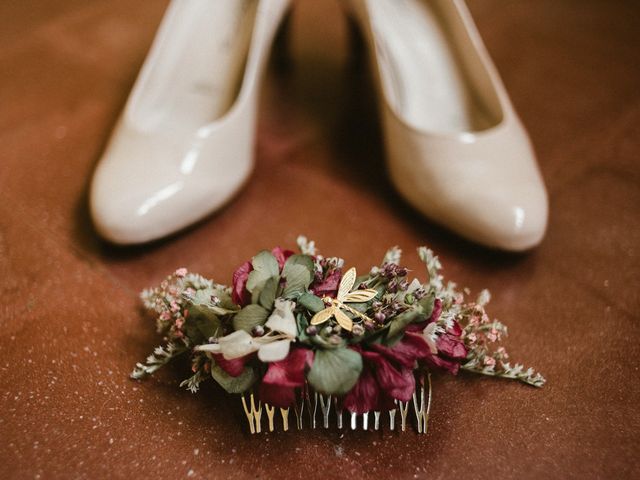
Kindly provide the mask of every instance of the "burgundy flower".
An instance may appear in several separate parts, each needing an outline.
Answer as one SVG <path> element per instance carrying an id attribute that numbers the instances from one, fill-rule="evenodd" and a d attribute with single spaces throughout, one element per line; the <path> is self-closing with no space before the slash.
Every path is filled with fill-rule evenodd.
<path id="1" fill-rule="evenodd" d="M 461 363 L 467 356 L 467 350 L 461 338 L 462 332 L 462 328 L 456 320 L 452 324 L 445 333 L 439 335 L 436 340 L 435 345 L 437 350 L 437 354 L 432 354 L 430 350 L 424 358 L 425 363 L 429 366 L 445 370 L 453 374 L 457 374 Z M 436 299 L 432 313 L 429 319 L 423 322 L 411 324 L 407 327 L 404 339 L 415 337 L 421 337 L 422 333 L 428 325 L 438 321 L 442 311 L 442 303 L 440 299 Z"/>
<path id="2" fill-rule="evenodd" d="M 313 283 L 310 288 L 316 296 L 322 297 L 325 296 L 335 297 L 337 292 L 342 275 L 342 271 L 340 269 L 336 269 L 331 272 L 327 277 L 323 279 L 318 282 Z"/>
<path id="3" fill-rule="evenodd" d="M 217 365 L 228 374 L 233 377 L 237 377 L 241 375 L 244 370 L 246 362 L 248 361 L 251 355 L 246 356 L 230 360 L 225 359 L 222 354 L 212 354 L 213 357 L 216 365 Z"/>
<path id="4" fill-rule="evenodd" d="M 427 358 L 430 354 L 429 347 L 426 342 L 420 335 L 407 333 L 397 344 L 391 347 L 375 344 L 370 346 L 371 350 L 364 350 L 359 346 L 352 347 L 361 353 L 363 360 L 363 370 L 355 386 L 345 397 L 344 404 L 348 410 L 359 414 L 374 410 L 379 411 L 393 408 L 393 400 L 410 401 L 415 390 L 415 384 L 414 369 L 418 360 Z"/>
<path id="5" fill-rule="evenodd" d="M 236 305 L 243 306 L 247 305 L 251 300 L 250 292 L 247 291 L 246 286 L 249 274 L 253 271 L 253 267 L 250 261 L 246 261 L 241 266 L 237 268 L 233 275 L 232 282 L 232 300 Z M 276 247 L 271 251 L 277 261 L 281 272 L 286 261 L 294 252 L 290 250 L 283 249 L 280 247 Z"/>
<path id="6" fill-rule="evenodd" d="M 260 401 L 281 408 L 287 408 L 295 403 L 295 389 L 303 386 L 305 381 L 305 372 L 312 365 L 314 354 L 312 350 L 304 348 L 297 348 L 292 350 L 284 360 L 269 363 L 268 369 L 263 378 L 259 390 Z"/>
<path id="7" fill-rule="evenodd" d="M 446 332 L 438 336 L 436 343 L 436 347 L 438 351 L 437 355 L 430 354 L 425 360 L 427 364 L 436 367 L 443 369 L 454 375 L 458 373 L 461 363 L 467 358 L 467 349 L 461 339 L 462 330 L 458 322 L 454 321 L 452 327 L 448 328 Z"/>
<path id="8" fill-rule="evenodd" d="M 277 260 L 279 265 L 280 270 L 281 272 L 286 261 L 290 256 L 294 254 L 294 252 L 290 250 L 284 249 L 280 247 L 275 247 L 271 252 Z"/>
<path id="9" fill-rule="evenodd" d="M 374 376 L 371 370 L 365 365 L 356 384 L 344 398 L 343 407 L 349 411 L 360 414 L 371 411 L 376 410 L 379 404 L 380 389 Z"/>
<path id="10" fill-rule="evenodd" d="M 453 359 L 464 359 L 467 355 L 467 350 L 463 342 L 460 337 L 450 333 L 448 332 L 439 337 L 436 343 L 437 348 L 439 353 Z"/>
<path id="11" fill-rule="evenodd" d="M 234 272 L 232 282 L 232 300 L 236 305 L 243 306 L 249 303 L 251 298 L 250 296 L 250 292 L 247 291 L 246 286 L 249 274 L 254 269 L 250 261 L 246 261 Z"/>

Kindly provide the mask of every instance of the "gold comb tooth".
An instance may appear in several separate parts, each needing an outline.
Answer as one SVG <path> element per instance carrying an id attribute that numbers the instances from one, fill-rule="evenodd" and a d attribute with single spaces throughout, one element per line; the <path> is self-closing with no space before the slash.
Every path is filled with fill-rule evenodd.
<path id="1" fill-rule="evenodd" d="M 242 395 L 241 398 L 242 403 L 244 411 L 247 417 L 247 419 L 249 423 L 250 432 L 251 434 L 255 434 L 254 418 L 254 414 L 253 410 L 250 411 L 247 406 L 246 400 L 244 395 Z"/>
<path id="2" fill-rule="evenodd" d="M 343 410 L 338 408 L 338 399 L 336 396 L 334 399 L 337 421 L 337 428 L 342 430 L 343 426 Z"/>
<path id="3" fill-rule="evenodd" d="M 432 399 L 432 390 L 431 377 L 431 373 L 427 373 L 428 391 L 428 399 L 427 404 L 426 411 L 423 418 L 424 420 L 423 431 L 426 435 L 428 428 L 428 423 L 431 405 Z"/>
<path id="4" fill-rule="evenodd" d="M 390 430 L 393 431 L 395 430 L 395 420 L 396 410 L 395 408 L 391 410 L 389 410 L 389 412 Z M 393 402 L 397 404 L 397 401 L 395 401 Z"/>
<path id="5" fill-rule="evenodd" d="M 409 402 L 406 402 L 398 401 L 399 411 L 400 409 L 401 421 L 401 429 L 403 432 L 406 431 L 407 415 L 409 406 Z"/>
<path id="6" fill-rule="evenodd" d="M 424 379 L 421 375 L 420 380 L 421 388 L 420 386 L 419 404 L 418 402 L 417 387 L 412 397 L 414 410 L 417 422 L 417 430 L 419 434 L 423 433 L 423 429 L 425 410 L 424 387 L 423 385 Z"/>
<path id="7" fill-rule="evenodd" d="M 351 430 L 356 430 L 357 428 L 357 415 L 355 412 L 351 412 Z"/>
<path id="8" fill-rule="evenodd" d="M 304 392 L 302 391 L 299 396 L 299 404 L 297 400 L 294 406 L 294 412 L 296 416 L 296 421 L 298 430 L 303 430 L 303 423 L 304 401 Z"/>
<path id="9" fill-rule="evenodd" d="M 262 406 L 261 401 L 258 402 L 258 406 L 257 410 L 255 407 L 254 398 L 253 392 L 250 396 L 251 407 L 254 412 L 255 426 L 255 432 L 257 433 L 261 433 L 261 422 Z"/>
<path id="10" fill-rule="evenodd" d="M 268 419 L 268 424 L 269 432 L 273 432 L 274 430 L 274 423 L 275 407 L 265 403 L 265 409 Z"/>
<path id="11" fill-rule="evenodd" d="M 283 409 L 285 408 L 280 408 L 281 418 L 282 416 L 283 430 L 288 432 L 289 426 L 288 420 L 289 416 L 289 408 Z"/>
<path id="12" fill-rule="evenodd" d="M 319 396 L 320 402 L 321 410 L 323 418 L 323 425 L 325 429 L 329 429 L 329 418 L 331 407 L 332 396 L 328 395 L 326 398 L 322 395 Z"/>
<path id="13" fill-rule="evenodd" d="M 310 420 L 310 425 L 312 429 L 316 429 L 316 420 L 318 401 L 318 393 L 313 391 L 313 396 L 307 383 L 305 387 L 305 397 L 309 414 Z M 313 402 L 311 401 L 313 397 Z"/>

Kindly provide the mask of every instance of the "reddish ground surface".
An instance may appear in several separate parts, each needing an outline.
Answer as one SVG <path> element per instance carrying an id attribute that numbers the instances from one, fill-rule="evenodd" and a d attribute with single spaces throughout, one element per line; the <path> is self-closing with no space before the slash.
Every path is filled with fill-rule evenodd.
<path id="1" fill-rule="evenodd" d="M 369 74 L 348 65 L 343 20 L 335 2 L 300 1 L 294 21 L 293 64 L 288 72 L 269 71 L 263 86 L 254 175 L 244 191 L 223 211 L 169 240 L 142 247 L 123 249 L 104 244 L 94 234 L 87 211 L 86 187 L 162 16 L 166 1 L 8 0 L 0 8 L 0 478 L 354 478 L 638 478 L 639 311 L 640 103 L 639 86 L 640 9 L 635 1 L 473 0 L 468 3 L 535 145 L 550 195 L 551 213 L 547 238 L 537 250 L 521 256 L 491 252 L 465 242 L 420 217 L 400 200 L 386 179 L 380 131 Z M 544 390 L 469 376 L 435 378 L 430 434 L 307 431 L 248 436 L 238 402 L 210 383 L 196 396 L 176 387 L 189 366 L 177 365 L 141 384 L 128 379 L 129 372 L 159 341 L 149 320 L 141 315 L 137 293 L 180 265 L 227 283 L 235 267 L 262 247 L 293 245 L 299 232 L 315 239 L 324 253 L 342 256 L 361 270 L 377 263 L 388 246 L 397 244 L 406 251 L 406 263 L 422 275 L 413 247 L 427 243 L 441 255 L 447 276 L 475 292 L 487 286 L 495 295 L 489 311 L 511 327 L 508 345 L 515 359 L 538 367 L 549 379 Z"/>

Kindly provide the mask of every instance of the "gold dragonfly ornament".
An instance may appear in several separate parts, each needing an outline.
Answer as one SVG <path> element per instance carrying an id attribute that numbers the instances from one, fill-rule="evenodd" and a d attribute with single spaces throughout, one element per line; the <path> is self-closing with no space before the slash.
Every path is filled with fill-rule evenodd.
<path id="1" fill-rule="evenodd" d="M 365 321 L 372 321 L 369 317 L 346 304 L 347 303 L 359 303 L 368 301 L 374 298 L 379 292 L 374 289 L 364 289 L 351 291 L 355 283 L 357 277 L 355 268 L 350 268 L 343 276 L 340 282 L 336 298 L 325 297 L 321 300 L 328 306 L 323 310 L 315 314 L 312 318 L 310 324 L 315 325 L 323 324 L 334 317 L 340 327 L 348 331 L 352 331 L 353 325 L 353 321 L 343 310 L 347 311 Z"/>

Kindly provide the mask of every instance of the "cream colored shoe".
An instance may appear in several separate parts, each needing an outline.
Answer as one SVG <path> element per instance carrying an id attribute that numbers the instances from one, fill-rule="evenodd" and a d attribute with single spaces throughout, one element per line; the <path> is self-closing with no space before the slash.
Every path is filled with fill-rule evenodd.
<path id="1" fill-rule="evenodd" d="M 142 243 L 162 237 L 185 227 L 218 209 L 237 192 L 252 170 L 257 97 L 259 82 L 276 31 L 290 4 L 290 0 L 172 0 L 110 142 L 95 171 L 90 194 L 91 213 L 98 232 L 108 240 L 121 244 Z"/>
<path id="2" fill-rule="evenodd" d="M 419 211 L 463 236 L 487 246 L 514 251 L 529 249 L 540 242 L 545 233 L 548 210 L 547 195 L 530 142 L 463 1 L 459 0 L 352 0 L 350 5 L 370 47 L 380 96 L 390 175 L 397 189 Z"/>

